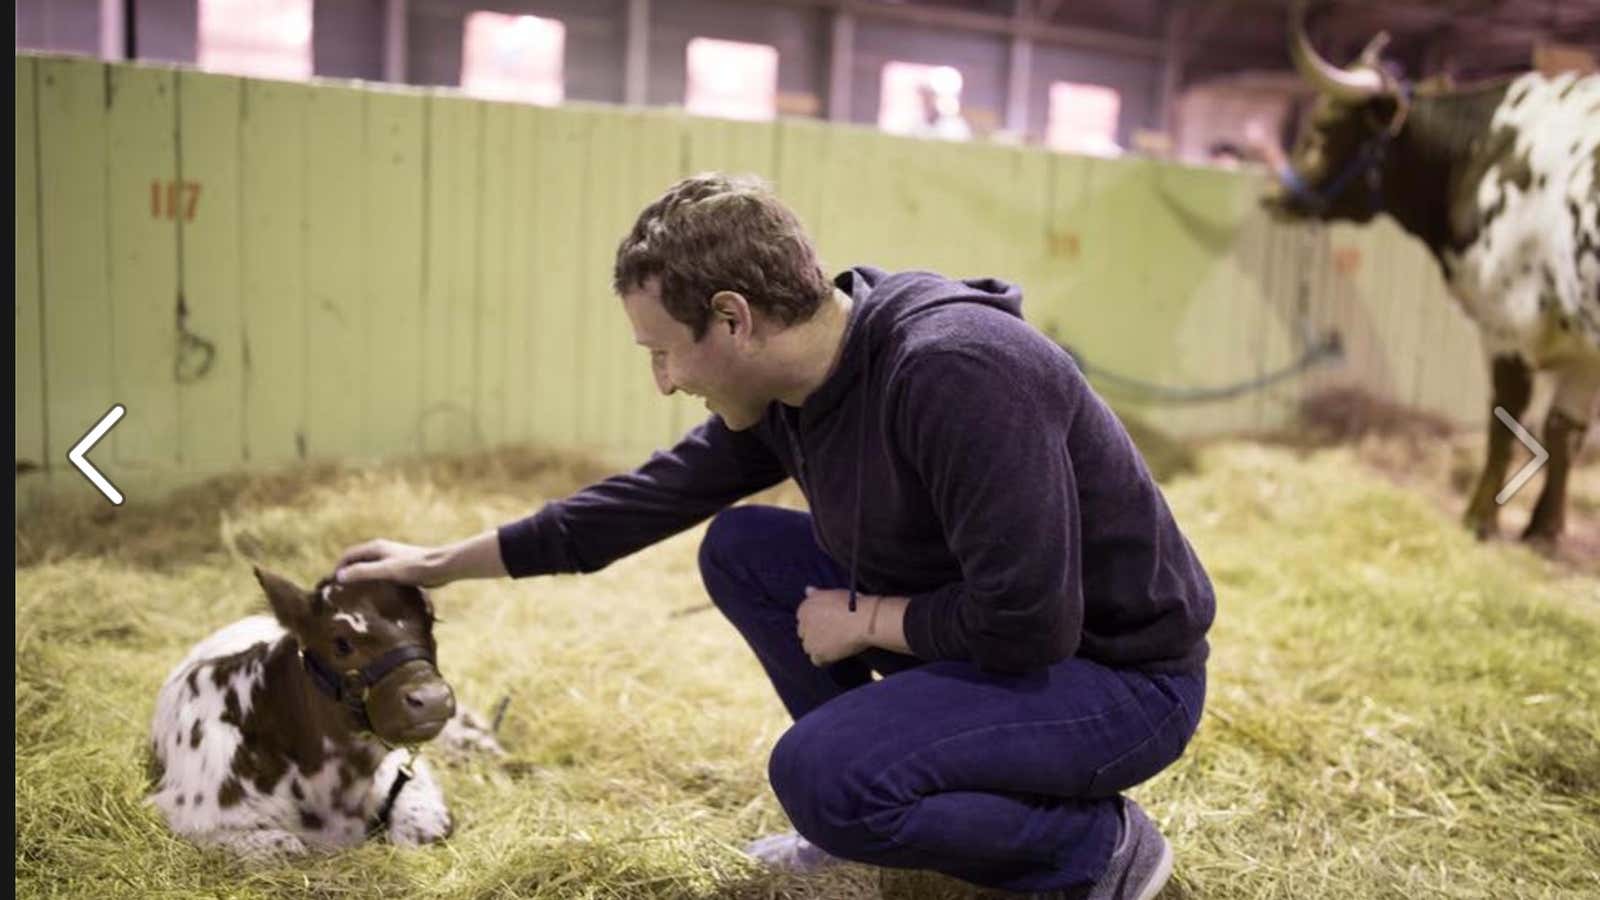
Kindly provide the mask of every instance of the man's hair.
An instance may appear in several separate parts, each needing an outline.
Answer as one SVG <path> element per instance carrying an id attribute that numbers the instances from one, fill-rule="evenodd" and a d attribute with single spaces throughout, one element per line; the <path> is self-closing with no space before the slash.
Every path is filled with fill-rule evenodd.
<path id="1" fill-rule="evenodd" d="M 612 289 L 619 295 L 643 288 L 649 278 L 659 278 L 662 302 L 672 318 L 689 326 L 697 342 L 705 334 L 711 319 L 710 297 L 721 290 L 740 293 L 754 309 L 788 327 L 808 320 L 833 289 L 797 216 L 780 201 L 766 182 L 755 176 L 704 173 L 681 180 L 643 210 L 617 250 Z"/>

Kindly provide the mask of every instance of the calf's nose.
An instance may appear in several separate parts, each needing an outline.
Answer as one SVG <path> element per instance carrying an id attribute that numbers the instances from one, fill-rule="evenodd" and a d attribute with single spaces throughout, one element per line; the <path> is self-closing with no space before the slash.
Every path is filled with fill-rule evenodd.
<path id="1" fill-rule="evenodd" d="M 453 693 L 447 684 L 440 682 L 431 682 L 413 688 L 407 691 L 404 698 L 407 706 L 414 711 L 430 710 L 439 712 L 447 716 L 454 714 L 454 702 Z"/>

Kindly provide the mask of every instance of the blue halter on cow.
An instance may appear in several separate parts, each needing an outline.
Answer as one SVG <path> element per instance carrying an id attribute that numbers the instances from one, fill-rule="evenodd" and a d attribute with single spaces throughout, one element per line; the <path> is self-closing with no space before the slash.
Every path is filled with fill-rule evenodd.
<path id="1" fill-rule="evenodd" d="M 1264 201 L 1280 217 L 1366 222 L 1382 211 L 1426 245 L 1440 266 L 1450 291 L 1480 328 L 1493 383 L 1487 460 L 1465 514 L 1465 522 L 1481 538 L 1497 533 L 1498 495 L 1511 461 L 1512 435 L 1493 415 L 1495 405 L 1520 418 L 1530 402 L 1534 372 L 1548 372 L 1555 380 L 1554 400 L 1541 437 L 1549 455 L 1547 476 L 1523 539 L 1553 547 L 1563 531 L 1568 473 L 1600 404 L 1600 76 L 1569 73 L 1551 77 L 1534 73 L 1458 89 L 1415 89 L 1384 67 L 1380 58 L 1388 36 L 1379 34 L 1350 68 L 1339 68 L 1318 55 L 1305 32 L 1305 3 L 1297 2 L 1291 15 L 1290 44 L 1296 67 L 1318 90 L 1310 124 L 1300 136 L 1280 184 Z"/>

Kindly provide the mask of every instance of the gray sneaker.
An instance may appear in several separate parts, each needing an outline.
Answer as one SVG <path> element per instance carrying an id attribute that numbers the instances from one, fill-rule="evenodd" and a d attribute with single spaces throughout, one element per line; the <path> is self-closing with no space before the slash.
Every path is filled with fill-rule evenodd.
<path id="1" fill-rule="evenodd" d="M 1124 797 L 1122 814 L 1123 826 L 1121 839 L 1111 858 L 1106 874 L 1092 887 L 1087 896 L 1088 900 L 1153 900 L 1169 880 L 1175 863 L 1171 847 L 1141 807 L 1131 799 Z"/>
<path id="2" fill-rule="evenodd" d="M 1141 807 L 1125 796 L 1122 800 L 1122 826 L 1120 838 L 1112 854 L 1105 874 L 1094 884 L 1086 888 L 1032 895 L 1034 900 L 1154 900 L 1172 875 L 1174 861 L 1171 847 Z"/>
<path id="3" fill-rule="evenodd" d="M 812 844 L 796 832 L 791 831 L 761 838 L 745 846 L 745 853 L 769 867 L 780 871 L 797 874 L 811 874 L 846 862 L 831 855 Z"/>

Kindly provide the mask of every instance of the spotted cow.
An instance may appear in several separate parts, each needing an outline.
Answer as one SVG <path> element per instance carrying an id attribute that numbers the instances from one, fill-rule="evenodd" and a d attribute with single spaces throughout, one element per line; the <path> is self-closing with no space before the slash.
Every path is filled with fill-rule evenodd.
<path id="1" fill-rule="evenodd" d="M 1465 514 L 1466 523 L 1482 538 L 1497 532 L 1498 501 L 1511 459 L 1513 434 L 1495 418 L 1494 406 L 1520 418 L 1530 402 L 1534 372 L 1552 375 L 1556 391 L 1541 439 L 1549 454 L 1546 479 L 1523 538 L 1554 546 L 1564 528 L 1567 476 L 1589 426 L 1600 414 L 1600 75 L 1531 73 L 1465 88 L 1414 87 L 1396 76 L 1381 58 L 1387 35 L 1379 35 L 1350 68 L 1339 68 L 1317 55 L 1305 31 L 1303 1 L 1291 15 L 1291 50 L 1297 66 L 1318 91 L 1311 118 L 1265 205 L 1281 217 L 1365 222 L 1385 211 L 1432 252 L 1455 299 L 1480 328 L 1493 384 L 1487 459 Z"/>
<path id="2" fill-rule="evenodd" d="M 396 790 L 396 778 L 411 755 L 404 745 L 419 745 L 441 735 L 453 746 L 503 752 L 479 720 L 456 707 L 452 690 L 436 669 L 432 606 L 421 589 L 385 583 L 338 585 L 326 579 L 309 592 L 276 575 L 255 570 L 275 615 L 244 618 L 203 639 L 168 675 L 158 694 L 151 732 L 152 803 L 175 832 L 195 842 L 253 858 L 348 847 L 380 833 L 396 844 L 417 845 L 448 837 L 454 824 L 428 761 L 418 758 Z"/>

